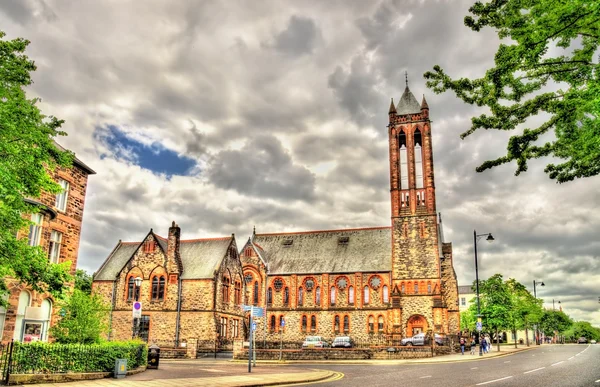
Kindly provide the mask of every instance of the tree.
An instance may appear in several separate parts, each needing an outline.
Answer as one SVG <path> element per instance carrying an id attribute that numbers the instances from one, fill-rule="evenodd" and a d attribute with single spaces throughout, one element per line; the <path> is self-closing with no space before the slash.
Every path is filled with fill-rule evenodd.
<path id="1" fill-rule="evenodd" d="M 23 39 L 3 40 L 5 34 L 0 30 L 0 225 L 0 293 L 7 293 L 6 277 L 14 278 L 38 291 L 47 291 L 59 296 L 69 279 L 68 270 L 70 263 L 58 265 L 49 263 L 47 255 L 40 247 L 29 246 L 27 239 L 17 238 L 18 231 L 25 231 L 31 222 L 25 215 L 37 212 L 39 208 L 28 203 L 27 198 L 38 198 L 43 191 L 52 194 L 60 192 L 61 188 L 51 177 L 49 173 L 57 167 L 69 167 L 74 156 L 69 152 L 59 150 L 54 142 L 54 138 L 65 133 L 59 130 L 63 121 L 51 116 L 45 117 L 36 106 L 37 99 L 27 100 L 24 88 L 32 83 L 30 73 L 37 68 L 23 53 L 29 42 Z"/>
<path id="2" fill-rule="evenodd" d="M 495 274 L 487 280 L 480 281 L 480 304 L 481 314 L 485 325 L 493 331 L 497 341 L 499 351 L 499 330 L 510 329 L 511 325 L 513 309 L 512 300 L 509 288 L 504 281 L 501 274 Z"/>
<path id="3" fill-rule="evenodd" d="M 544 333 L 546 337 L 553 337 L 557 334 L 561 334 L 568 330 L 573 324 L 572 319 L 562 311 L 550 310 L 546 310 L 543 314 L 540 323 L 540 330 Z"/>
<path id="4" fill-rule="evenodd" d="M 509 316 L 510 320 L 510 328 L 512 331 L 515 338 L 516 338 L 517 330 L 524 329 L 527 340 L 527 346 L 529 346 L 528 329 L 531 328 L 531 324 L 539 322 L 543 312 L 542 305 L 542 300 L 536 299 L 526 288 L 526 287 L 514 279 L 511 278 L 505 282 L 509 289 L 511 295 L 513 308 L 512 312 Z M 515 339 L 515 349 L 517 346 L 517 342 Z"/>
<path id="5" fill-rule="evenodd" d="M 75 288 L 87 294 L 91 294 L 92 286 L 92 276 L 88 274 L 85 270 L 77 269 L 75 273 Z"/>
<path id="6" fill-rule="evenodd" d="M 463 139 L 478 129 L 514 130 L 528 124 L 527 119 L 537 116 L 547 120 L 533 129 L 527 128 L 509 139 L 506 156 L 486 161 L 475 170 L 479 172 L 513 161 L 517 163 L 516 175 L 526 171 L 528 160 L 546 156 L 562 159 L 558 164 L 549 163 L 544 171 L 559 183 L 597 175 L 600 171 L 600 67 L 595 56 L 600 45 L 600 3 L 596 0 L 493 0 L 487 3 L 477 2 L 469 10 L 473 16 L 466 16 L 463 23 L 476 32 L 487 26 L 494 28 L 502 41 L 495 56 L 495 66 L 478 79 L 451 79 L 439 65 L 424 74 L 428 86 L 438 93 L 450 90 L 468 104 L 488 107 L 491 113 L 472 118 L 472 127 L 460 135 Z M 541 145 L 535 143 L 549 131 L 554 131 L 555 138 Z"/>
<path id="7" fill-rule="evenodd" d="M 61 308 L 61 317 L 57 324 L 51 328 L 51 333 L 58 343 L 83 343 L 85 344 L 98 343 L 101 339 L 102 334 L 107 332 L 108 325 L 106 321 L 106 317 L 109 313 L 110 307 L 106 305 L 100 296 L 96 294 L 92 295 L 86 293 L 76 288 L 71 295 L 59 304 Z"/>
<path id="8" fill-rule="evenodd" d="M 468 331 L 473 332 L 476 328 L 476 311 L 470 310 L 472 309 L 468 309 L 460 313 L 460 327 L 461 331 Z"/>
<path id="9" fill-rule="evenodd" d="M 564 336 L 571 341 L 576 341 L 580 337 L 584 337 L 589 340 L 600 340 L 600 328 L 594 327 L 588 322 L 584 321 L 577 321 L 572 324 L 570 328 L 563 332 Z"/>

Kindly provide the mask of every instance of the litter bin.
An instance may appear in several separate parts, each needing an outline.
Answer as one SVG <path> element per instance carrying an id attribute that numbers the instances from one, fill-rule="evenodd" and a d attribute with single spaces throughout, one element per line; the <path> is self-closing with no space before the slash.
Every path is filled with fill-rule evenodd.
<path id="1" fill-rule="evenodd" d="M 147 369 L 158 369 L 160 356 L 160 348 L 158 345 L 154 344 L 149 347 L 148 352 L 148 356 Z"/>
<path id="2" fill-rule="evenodd" d="M 114 374 L 114 378 L 125 378 L 127 371 L 127 359 L 116 359 L 115 364 Z"/>

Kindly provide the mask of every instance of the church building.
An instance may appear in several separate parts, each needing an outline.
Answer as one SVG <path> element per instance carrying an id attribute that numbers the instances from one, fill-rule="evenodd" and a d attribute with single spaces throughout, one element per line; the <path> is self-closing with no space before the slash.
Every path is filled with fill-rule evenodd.
<path id="1" fill-rule="evenodd" d="M 180 240 L 180 228 L 173 224 L 166 239 L 151 230 L 141 242 L 119 242 L 94 277 L 94 291 L 103 295 L 112 306 L 111 321 L 112 337 L 123 339 L 132 335 L 131 315 L 132 302 L 137 298 L 144 304 L 142 336 L 150 341 L 195 339 L 199 340 L 243 338 L 247 330 L 248 314 L 243 311 L 242 304 L 262 307 L 266 315 L 257 319 L 256 340 L 301 341 L 308 335 L 319 335 L 329 340 L 338 335 L 348 335 L 359 341 L 396 340 L 422 332 L 455 333 L 460 330 L 457 281 L 453 266 L 452 245 L 444 242 L 441 221 L 436 208 L 431 126 L 426 98 L 419 103 L 407 86 L 397 105 L 392 101 L 388 112 L 391 223 L 387 226 L 350 229 L 273 233 L 254 232 L 238 253 L 234 236 L 209 239 Z M 134 278 L 139 278 L 142 285 L 136 286 Z"/>

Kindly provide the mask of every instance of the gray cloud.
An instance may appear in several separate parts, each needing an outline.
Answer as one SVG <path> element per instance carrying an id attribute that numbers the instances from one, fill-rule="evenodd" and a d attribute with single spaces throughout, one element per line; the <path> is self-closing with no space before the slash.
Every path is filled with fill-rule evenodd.
<path id="1" fill-rule="evenodd" d="M 312 53 L 317 42 L 320 36 L 320 31 L 313 19 L 294 15 L 290 19 L 287 28 L 279 33 L 275 38 L 274 45 L 275 49 L 287 55 L 298 56 Z"/>

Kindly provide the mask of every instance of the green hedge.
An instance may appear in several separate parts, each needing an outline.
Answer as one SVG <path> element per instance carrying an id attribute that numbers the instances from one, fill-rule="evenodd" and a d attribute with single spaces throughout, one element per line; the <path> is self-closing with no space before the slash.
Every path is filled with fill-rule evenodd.
<path id="1" fill-rule="evenodd" d="M 60 373 L 73 372 L 77 373 L 94 372 L 114 372 L 115 359 L 127 359 L 127 366 L 128 370 L 134 369 L 147 363 L 147 344 L 139 341 L 129 341 L 127 342 L 107 342 L 93 345 L 71 344 L 62 344 L 38 342 L 26 344 L 18 342 L 14 342 L 10 374 L 47 373 Z"/>

